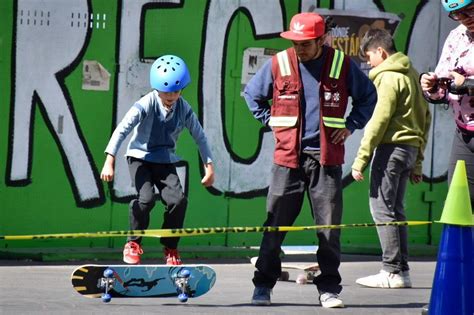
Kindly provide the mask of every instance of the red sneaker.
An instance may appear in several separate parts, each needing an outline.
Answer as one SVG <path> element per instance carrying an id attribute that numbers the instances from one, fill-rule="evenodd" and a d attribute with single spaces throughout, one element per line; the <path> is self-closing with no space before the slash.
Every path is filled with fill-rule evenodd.
<path id="1" fill-rule="evenodd" d="M 182 265 L 182 261 L 181 260 L 177 249 L 172 249 L 166 248 L 165 247 L 164 252 L 166 263 L 166 265 Z"/>
<path id="2" fill-rule="evenodd" d="M 125 244 L 125 246 L 123 252 L 123 261 L 128 264 L 140 264 L 140 255 L 144 254 L 143 253 L 143 250 L 139 244 L 135 242 L 131 241 L 130 241 Z"/>

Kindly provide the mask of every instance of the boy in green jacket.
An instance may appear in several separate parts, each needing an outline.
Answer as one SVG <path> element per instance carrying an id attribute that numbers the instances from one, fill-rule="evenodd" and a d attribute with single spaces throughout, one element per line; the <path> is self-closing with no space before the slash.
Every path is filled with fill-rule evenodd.
<path id="1" fill-rule="evenodd" d="M 414 184 L 422 181 L 422 170 L 423 152 L 426 145 L 431 119 L 429 108 L 418 83 L 419 74 L 412 66 L 408 57 L 395 49 L 393 39 L 387 31 L 379 29 L 370 29 L 361 41 L 361 52 L 366 56 L 368 64 L 372 66 L 369 77 L 377 88 L 378 100 L 373 115 L 366 126 L 361 144 L 352 167 L 352 176 L 357 181 L 363 181 L 363 173 L 374 152 L 370 175 L 370 210 L 374 221 L 378 223 L 406 221 L 403 199 L 409 177 Z M 357 279 L 356 283 L 367 287 L 384 288 L 402 288 L 411 287 L 408 262 L 407 226 L 379 226 L 377 230 L 383 254 L 382 259 L 383 266 L 379 274 Z"/>

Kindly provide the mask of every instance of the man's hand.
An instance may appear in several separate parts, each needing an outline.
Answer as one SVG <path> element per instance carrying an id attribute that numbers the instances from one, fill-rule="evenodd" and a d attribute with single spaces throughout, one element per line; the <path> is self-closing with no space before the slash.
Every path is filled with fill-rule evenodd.
<path id="1" fill-rule="evenodd" d="M 330 136 L 331 142 L 335 144 L 344 144 L 345 140 L 351 135 L 351 131 L 345 128 L 341 128 L 343 129 L 337 129 L 332 132 Z"/>
<path id="2" fill-rule="evenodd" d="M 352 169 L 352 177 L 358 182 L 362 181 L 364 180 L 364 176 L 363 176 L 362 172 Z"/>
<path id="3" fill-rule="evenodd" d="M 206 187 L 211 187 L 214 182 L 214 170 L 212 162 L 204 165 L 205 169 L 205 174 L 201 181 L 201 185 L 202 184 Z"/>

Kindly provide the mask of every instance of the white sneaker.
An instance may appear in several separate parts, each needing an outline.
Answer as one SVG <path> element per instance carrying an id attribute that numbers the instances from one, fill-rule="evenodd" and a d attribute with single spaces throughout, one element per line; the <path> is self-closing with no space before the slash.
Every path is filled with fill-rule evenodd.
<path id="1" fill-rule="evenodd" d="M 326 292 L 321 294 L 319 298 L 320 300 L 321 306 L 325 308 L 343 308 L 344 306 L 343 301 L 340 299 L 338 294 Z"/>
<path id="2" fill-rule="evenodd" d="M 404 271 L 397 274 L 388 272 L 382 269 L 378 274 L 370 276 L 357 279 L 356 283 L 366 287 L 379 288 L 411 288 L 412 286 L 408 271 Z"/>

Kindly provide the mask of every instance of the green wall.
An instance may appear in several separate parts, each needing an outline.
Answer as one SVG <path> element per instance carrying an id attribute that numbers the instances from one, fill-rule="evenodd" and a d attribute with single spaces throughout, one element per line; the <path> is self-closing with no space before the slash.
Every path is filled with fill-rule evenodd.
<path id="1" fill-rule="evenodd" d="M 101 183 L 98 179 L 104 160 L 104 149 L 117 121 L 118 83 L 119 75 L 130 75 L 127 65 L 119 62 L 124 41 L 120 26 L 127 17 L 129 1 L 109 1 L 105 0 L 71 1 L 73 5 L 84 5 L 92 13 L 106 14 L 106 28 L 90 29 L 85 38 L 83 48 L 59 74 L 57 78 L 76 124 L 97 188 L 97 197 L 82 201 L 71 172 L 71 167 L 58 139 L 56 121 L 48 116 L 46 96 L 40 91 L 18 91 L 14 86 L 23 86 L 24 81 L 16 81 L 20 67 L 41 64 L 53 57 L 46 53 L 48 47 L 55 46 L 54 41 L 36 43 L 29 46 L 24 37 L 19 39 L 23 26 L 18 26 L 20 16 L 26 19 L 26 11 L 32 6 L 31 13 L 33 17 L 35 1 L 0 0 L 0 159 L 1 163 L 0 174 L 0 235 L 87 232 L 128 229 L 128 196 L 120 196 L 112 184 Z M 210 105 L 203 104 L 203 59 L 207 30 L 214 22 L 207 15 L 214 1 L 188 0 L 177 4 L 159 5 L 146 4 L 140 8 L 139 59 L 153 59 L 160 55 L 170 53 L 181 56 L 187 62 L 193 81 L 183 94 L 202 121 L 204 112 Z M 262 127 L 250 114 L 240 93 L 243 51 L 249 47 L 284 49 L 289 44 L 275 34 L 255 37 L 255 27 L 249 18 L 248 10 L 243 7 L 232 15 L 231 23 L 225 31 L 227 44 L 224 51 L 221 98 L 226 143 L 233 156 L 245 163 L 255 157 L 261 143 L 260 134 Z M 178 153 L 187 163 L 187 190 L 189 204 L 184 227 L 239 226 L 260 226 L 265 218 L 265 191 L 253 191 L 243 194 L 217 189 L 206 189 L 199 184 L 203 174 L 196 146 L 188 133 L 184 131 L 178 143 Z M 447 190 L 445 175 L 435 176 L 432 171 L 433 163 L 426 161 L 424 166 L 425 182 L 415 186 L 410 184 L 406 196 L 406 207 L 409 220 L 430 220 L 439 218 Z M 122 238 L 16 241 L 0 241 L 0 249 L 4 257 L 11 257 L 16 252 L 34 252 L 53 248 L 68 255 L 71 249 L 94 250 L 106 248 L 120 250 L 124 242 Z M 22 106 L 18 101 L 22 92 L 29 93 L 26 97 L 33 103 L 29 133 L 31 143 L 27 176 L 19 180 L 11 179 L 13 139 L 19 132 L 12 127 L 16 118 L 14 110 Z M 423 7 L 431 3 L 426 1 L 404 1 L 386 0 L 373 2 L 373 9 L 401 15 L 399 26 L 394 35 L 399 49 L 407 52 L 416 21 Z M 368 181 L 356 184 L 345 178 L 343 223 L 372 222 L 368 205 Z M 185 246 L 257 246 L 262 238 L 258 233 L 247 233 L 183 238 L 181 244 Z M 82 64 L 83 60 L 96 60 L 111 73 L 110 89 L 106 91 L 82 90 Z M 378 247 L 378 240 L 374 228 L 344 229 L 341 237 L 345 251 L 366 252 Z M 440 229 L 436 226 L 410 227 L 410 243 L 414 245 L 436 245 L 439 239 Z M 306 1 L 267 1 L 269 6 L 277 5 L 283 17 L 281 27 L 286 26 L 292 15 L 299 11 Z M 287 235 L 286 245 L 306 245 L 315 244 L 314 232 L 294 232 Z M 51 7 L 43 10 L 53 15 L 69 15 L 71 10 L 57 1 L 43 1 Z M 346 9 L 357 10 L 356 1 L 320 1 L 320 6 L 330 10 L 341 3 Z M 152 214 L 151 228 L 160 228 L 162 220 L 162 205 L 158 202 Z M 313 225 L 308 203 L 307 202 L 295 225 Z M 34 56 L 33 63 L 20 59 L 17 51 L 20 39 L 30 50 L 25 56 Z M 157 239 L 145 239 L 145 247 L 158 245 Z M 438 43 L 443 40 L 438 32 L 432 48 L 438 50 Z M 433 151 L 429 160 L 436 160 L 438 152 Z M 228 1 L 243 6 L 247 1 Z M 431 10 L 439 11 L 439 5 L 431 5 Z M 346 160 L 350 167 L 353 157 L 348 156 Z M 445 110 L 433 107 L 433 112 Z"/>

